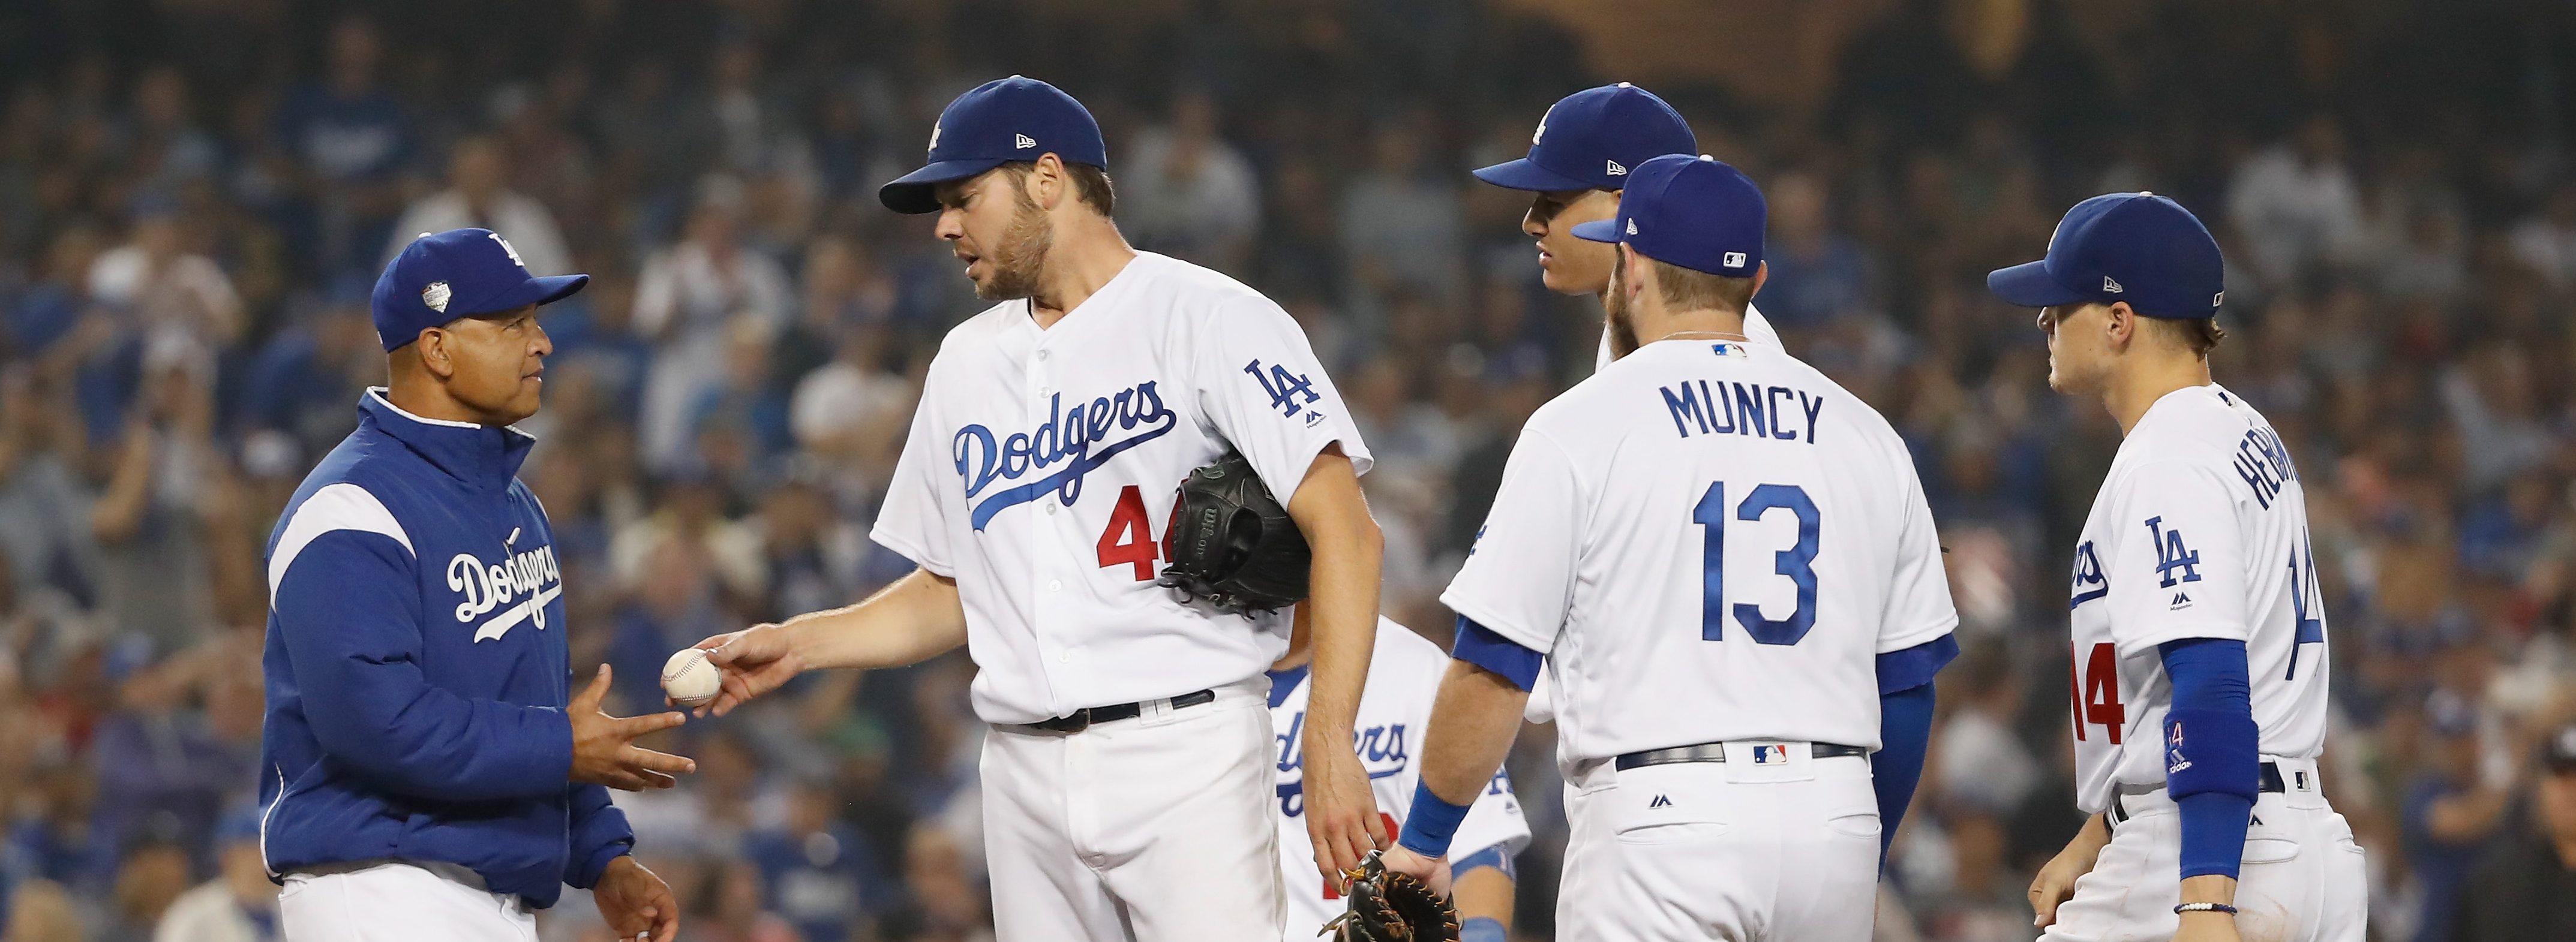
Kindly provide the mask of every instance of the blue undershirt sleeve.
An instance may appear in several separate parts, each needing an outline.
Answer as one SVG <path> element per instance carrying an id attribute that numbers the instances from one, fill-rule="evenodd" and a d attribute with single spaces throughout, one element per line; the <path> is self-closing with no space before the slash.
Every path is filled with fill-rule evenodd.
<path id="1" fill-rule="evenodd" d="M 2163 732 L 2169 793 L 2179 808 L 2181 838 L 2180 877 L 2211 875 L 2238 877 L 2251 809 L 2259 796 L 2259 731 L 2251 716 L 2250 685 L 2243 641 L 2192 637 L 2160 644 L 2159 653 L 2173 687 L 2173 704 L 2166 717 Z"/>
<path id="2" fill-rule="evenodd" d="M 1452 653 L 1454 659 L 1463 660 L 1508 679 L 1525 693 L 1532 690 L 1544 657 L 1541 653 L 1508 639 L 1464 616 L 1460 616 L 1457 623 L 1457 632 Z"/>

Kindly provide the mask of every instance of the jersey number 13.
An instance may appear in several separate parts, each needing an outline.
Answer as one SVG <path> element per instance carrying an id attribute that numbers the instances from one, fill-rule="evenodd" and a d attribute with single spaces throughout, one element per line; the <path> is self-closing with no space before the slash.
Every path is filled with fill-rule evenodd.
<path id="1" fill-rule="evenodd" d="M 1806 491 L 1797 485 L 1764 484 L 1753 487 L 1731 516 L 1734 520 L 1757 521 L 1774 510 L 1791 512 L 1798 522 L 1797 542 L 1774 553 L 1776 574 L 1789 577 L 1796 586 L 1796 608 L 1786 619 L 1765 619 L 1758 604 L 1739 602 L 1731 606 L 1732 617 L 1758 644 L 1794 645 L 1806 636 L 1814 624 L 1818 587 L 1813 563 L 1819 548 L 1820 514 Z M 1721 641 L 1729 608 L 1724 599 L 1724 547 L 1728 521 L 1726 483 L 1712 482 L 1693 510 L 1693 521 L 1704 528 L 1702 632 L 1704 641 Z"/>

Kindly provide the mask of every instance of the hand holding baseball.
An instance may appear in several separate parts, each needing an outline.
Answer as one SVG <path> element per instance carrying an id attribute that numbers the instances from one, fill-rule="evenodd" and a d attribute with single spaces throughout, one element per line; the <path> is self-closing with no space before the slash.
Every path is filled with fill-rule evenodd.
<path id="1" fill-rule="evenodd" d="M 696 705 L 695 714 L 722 716 L 749 700 L 778 688 L 804 671 L 804 664 L 790 643 L 783 625 L 764 624 L 737 632 L 709 637 L 693 647 L 705 651 L 706 662 L 719 669 L 719 689 L 705 705 Z M 674 703 L 689 705 L 674 698 Z"/>

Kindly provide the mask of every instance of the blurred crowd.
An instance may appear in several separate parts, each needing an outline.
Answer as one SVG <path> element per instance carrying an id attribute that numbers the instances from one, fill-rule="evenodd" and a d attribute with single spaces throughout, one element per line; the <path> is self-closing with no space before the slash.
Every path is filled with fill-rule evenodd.
<path id="1" fill-rule="evenodd" d="M 918 4 L 727 0 L 537 4 L 145 0 L 0 8 L 0 941 L 253 942 L 277 935 L 254 807 L 267 532 L 303 472 L 354 425 L 359 391 L 384 379 L 366 298 L 381 263 L 416 233 L 476 224 L 502 232 L 536 273 L 590 272 L 590 288 L 545 314 L 556 349 L 527 478 L 554 518 L 576 665 L 612 664 L 626 711 L 653 708 L 662 656 L 710 634 L 857 599 L 910 567 L 865 537 L 924 369 L 944 328 L 981 307 L 925 219 L 885 213 L 874 187 L 914 164 L 940 106 L 980 80 L 1025 71 L 1081 96 L 1107 127 L 1121 227 L 1134 244 L 1233 272 L 1290 309 L 1336 376 L 1379 462 L 1364 482 L 1387 537 L 1387 610 L 1444 645 L 1451 618 L 1435 599 L 1483 517 L 1519 421 L 1591 367 L 1598 308 L 1544 292 L 1519 221 L 1527 196 L 1476 184 L 1464 170 L 1519 155 L 1549 101 L 1602 81 L 1572 34 L 1516 5 L 1425 0 L 1107 4 L 979 0 Z M 2218 231 L 2231 264 L 2216 375 L 2272 418 L 2304 472 L 2335 670 L 2327 788 L 2369 849 L 2373 933 L 2382 940 L 2526 938 L 2490 898 L 2576 866 L 2576 772 L 2540 752 L 2576 696 L 2576 164 L 2567 150 L 2569 23 L 2504 2 L 2362 3 L 2348 17 L 2224 3 L 2062 5 L 1895 0 L 1844 41 L 1829 93 L 1801 115 L 1755 106 L 1710 83 L 1650 83 L 1769 193 L 1771 280 L 1757 300 L 1793 350 L 1884 411 L 1911 443 L 1944 535 L 1968 654 L 1947 672 L 1927 781 L 1889 867 L 1881 937 L 1962 942 L 2030 939 L 2027 876 L 2074 832 L 2064 600 L 2069 551 L 2119 436 L 2098 405 L 2050 395 L 2039 332 L 1982 291 L 1986 270 L 2039 255 L 2062 208 L 2098 191 L 2149 189 L 2177 197 Z M 701 763 L 679 790 L 622 796 L 644 859 L 682 894 L 690 938 L 749 942 L 988 939 L 967 663 L 960 653 L 906 670 L 807 677 L 788 693 L 653 744 Z M 1522 860 L 1522 937 L 1547 939 L 1563 820 L 1548 728 L 1528 728 L 1509 766 L 1540 837 Z M 608 937 L 577 893 L 543 919 L 549 941 Z"/>

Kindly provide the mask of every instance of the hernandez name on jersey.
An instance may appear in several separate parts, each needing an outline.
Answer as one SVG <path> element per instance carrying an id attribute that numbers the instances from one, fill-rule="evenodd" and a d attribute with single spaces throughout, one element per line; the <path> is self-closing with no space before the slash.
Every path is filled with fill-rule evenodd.
<path id="1" fill-rule="evenodd" d="M 1904 443 L 1877 412 L 1795 357 L 1766 344 L 1670 340 L 1645 345 L 1537 410 L 1521 434 L 1482 537 L 1440 601 L 1509 639 L 1545 653 L 1554 679 L 1560 759 L 1568 764 L 1649 749 L 1741 739 L 1774 739 L 1878 747 L 1877 655 L 1938 639 L 1957 623 L 1930 515 Z"/>
<path id="2" fill-rule="evenodd" d="M 2261 755 L 2305 760 L 2321 754 L 2327 706 L 2326 631 L 2300 476 L 2278 434 L 2256 410 L 2216 383 L 2174 391 L 2151 406 L 2121 445 L 2076 547 L 2070 597 L 2073 650 L 2070 682 L 2080 806 L 2087 813 L 2105 810 L 2120 785 L 2161 786 L 2168 776 L 2159 733 L 2173 693 L 2156 645 L 2183 638 L 2237 639 L 2246 643 L 2253 717 L 2261 730 Z"/>
<path id="3" fill-rule="evenodd" d="M 1381 813 L 1399 813 L 1408 807 L 1419 777 L 1416 757 L 1449 656 L 1438 646 L 1383 616 L 1379 621 L 1375 651 L 1355 723 L 1355 745 Z M 1289 908 L 1284 939 L 1313 939 L 1315 928 L 1344 910 L 1338 893 L 1317 875 L 1304 817 L 1302 733 L 1310 689 L 1307 667 L 1272 673 L 1271 710 L 1277 745 L 1278 849 Z M 1505 773 L 1498 771 L 1458 828 L 1450 857 L 1462 861 L 1488 848 L 1498 848 L 1509 859 L 1530 841 L 1530 832 Z M 1388 828 L 1391 834 L 1401 829 L 1398 820 Z"/>
<path id="4" fill-rule="evenodd" d="M 1152 253 L 1140 253 L 1118 275 L 1048 329 L 1038 328 L 1024 299 L 1001 303 L 952 329 L 930 366 L 925 391 L 872 537 L 934 573 L 956 579 L 968 619 L 968 646 L 979 671 L 971 690 L 978 716 L 990 723 L 1027 723 L 1089 707 L 1166 697 L 1249 680 L 1285 650 L 1286 614 L 1245 620 L 1181 601 L 1153 583 L 1177 485 L 1193 470 L 1214 460 L 1230 445 L 1244 454 L 1283 504 L 1290 501 L 1316 455 L 1337 441 L 1362 473 L 1371 459 L 1300 328 L 1275 303 L 1217 272 Z"/>

